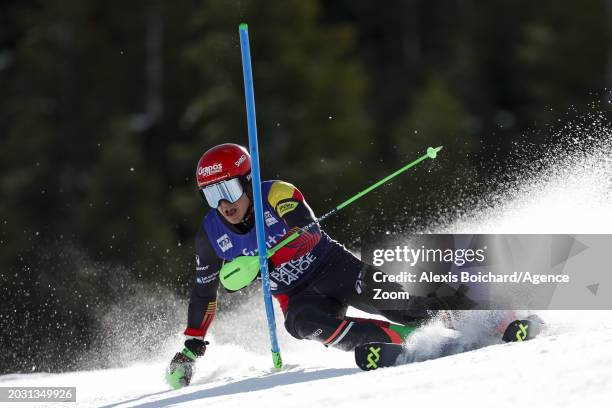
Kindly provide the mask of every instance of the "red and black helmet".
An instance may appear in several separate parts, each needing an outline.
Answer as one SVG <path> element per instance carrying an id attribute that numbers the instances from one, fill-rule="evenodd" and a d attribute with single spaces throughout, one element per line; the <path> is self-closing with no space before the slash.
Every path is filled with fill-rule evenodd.
<path id="1" fill-rule="evenodd" d="M 226 143 L 214 147 L 205 152 L 199 160 L 196 170 L 196 179 L 199 190 L 212 184 L 238 177 L 249 177 L 251 170 L 251 161 L 249 153 L 243 146 L 231 143 Z"/>

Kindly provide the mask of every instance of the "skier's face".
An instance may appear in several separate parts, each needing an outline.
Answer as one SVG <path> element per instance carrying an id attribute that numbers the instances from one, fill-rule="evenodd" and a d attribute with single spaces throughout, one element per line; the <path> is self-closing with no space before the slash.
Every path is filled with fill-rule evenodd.
<path id="1" fill-rule="evenodd" d="M 233 224 L 237 224 L 241 222 L 244 218 L 246 214 L 249 207 L 250 201 L 245 192 L 236 202 L 232 203 L 226 200 L 221 200 L 217 209 L 229 223 Z"/>

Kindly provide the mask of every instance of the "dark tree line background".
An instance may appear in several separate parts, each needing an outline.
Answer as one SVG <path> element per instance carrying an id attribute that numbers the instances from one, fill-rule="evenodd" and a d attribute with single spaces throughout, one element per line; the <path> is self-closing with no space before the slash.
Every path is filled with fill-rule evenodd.
<path id="1" fill-rule="evenodd" d="M 283 178 L 299 186 L 319 215 L 433 145 L 445 145 L 442 160 L 402 178 L 326 223 L 328 231 L 351 247 L 359 244 L 359 236 L 371 227 L 409 229 L 425 222 L 429 210 L 452 204 L 452 197 L 481 195 L 493 174 L 503 173 L 515 142 L 541 143 L 556 125 L 580 115 L 612 85 L 611 1 L 421 1 L 309 0 L 253 1 L 243 0 L 105 1 L 83 0 L 41 1 L 4 0 L 0 6 L 0 280 L 0 372 L 82 368 L 78 356 L 96 354 L 100 336 L 99 314 L 145 286 L 152 297 L 169 291 L 185 298 L 192 269 L 192 237 L 207 208 L 195 190 L 193 174 L 198 157 L 208 148 L 221 142 L 247 143 L 238 31 L 239 22 L 249 22 L 263 178 Z"/>

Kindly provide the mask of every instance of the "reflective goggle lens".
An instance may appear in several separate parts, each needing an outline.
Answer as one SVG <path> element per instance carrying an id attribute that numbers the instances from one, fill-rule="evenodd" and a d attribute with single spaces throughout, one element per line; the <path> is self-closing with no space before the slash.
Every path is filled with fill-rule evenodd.
<path id="1" fill-rule="evenodd" d="M 201 191 L 210 207 L 217 208 L 221 200 L 224 199 L 232 203 L 236 202 L 243 194 L 243 189 L 239 179 L 235 178 L 207 186 L 201 189 Z"/>

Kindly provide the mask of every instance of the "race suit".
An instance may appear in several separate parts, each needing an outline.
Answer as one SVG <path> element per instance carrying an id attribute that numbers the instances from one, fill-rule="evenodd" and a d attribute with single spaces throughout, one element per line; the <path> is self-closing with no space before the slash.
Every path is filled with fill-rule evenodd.
<path id="1" fill-rule="evenodd" d="M 310 339 L 345 350 L 351 350 L 361 344 L 374 341 L 400 343 L 402 339 L 387 321 L 346 317 L 347 307 L 351 306 L 368 313 L 380 315 L 393 322 L 404 325 L 415 325 L 431 317 L 432 311 L 443 307 L 436 298 L 411 296 L 407 299 L 395 301 L 393 309 L 385 302 L 374 299 L 373 287 L 389 292 L 405 291 L 400 284 L 390 282 L 374 283 L 372 276 L 377 269 L 359 260 L 342 245 L 329 236 L 315 223 L 297 239 L 281 249 L 271 258 L 270 281 L 271 292 L 279 303 L 285 318 L 285 328 L 296 339 Z M 195 247 L 195 261 L 196 271 L 188 311 L 188 324 L 184 335 L 204 339 L 217 311 L 217 293 L 219 285 L 219 271 L 223 264 L 239 256 L 257 254 L 256 235 L 252 213 L 238 225 L 229 224 L 216 209 L 212 209 L 205 217 L 197 232 Z M 263 210 L 267 248 L 272 247 L 297 228 L 304 228 L 316 219 L 298 188 L 286 182 L 274 180 L 262 182 Z"/>

